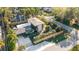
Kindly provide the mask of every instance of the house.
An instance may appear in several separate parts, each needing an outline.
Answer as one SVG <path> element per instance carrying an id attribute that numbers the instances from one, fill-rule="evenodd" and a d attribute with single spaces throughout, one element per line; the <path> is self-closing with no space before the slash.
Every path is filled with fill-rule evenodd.
<path id="1" fill-rule="evenodd" d="M 32 17 L 28 19 L 28 23 L 30 23 L 36 28 L 37 32 L 41 33 L 40 32 L 44 29 L 43 28 L 44 23 L 37 18 L 36 17 Z"/>
<path id="2" fill-rule="evenodd" d="M 23 24 L 18 25 L 12 29 L 16 30 L 15 31 L 17 35 L 18 33 L 18 35 L 26 32 L 27 29 L 31 28 L 31 24 L 29 23 L 25 23 Z"/>
<path id="3" fill-rule="evenodd" d="M 26 16 L 21 13 L 19 8 L 17 7 L 13 7 L 15 8 L 11 8 L 13 14 L 10 19 L 10 21 L 15 22 L 19 22 L 28 21 L 26 20 L 27 16 Z"/>
<path id="4" fill-rule="evenodd" d="M 42 7 L 42 11 L 43 10 L 46 12 L 51 12 L 52 10 L 52 8 L 50 7 Z"/>

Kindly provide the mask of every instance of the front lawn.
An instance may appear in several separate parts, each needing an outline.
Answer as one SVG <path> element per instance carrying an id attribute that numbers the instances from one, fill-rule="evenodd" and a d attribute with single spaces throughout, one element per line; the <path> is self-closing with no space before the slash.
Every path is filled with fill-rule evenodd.
<path id="1" fill-rule="evenodd" d="M 50 42 L 57 43 L 62 41 L 66 39 L 66 36 L 63 34 L 59 34 L 61 35 L 58 35 L 55 37 L 48 40 Z"/>

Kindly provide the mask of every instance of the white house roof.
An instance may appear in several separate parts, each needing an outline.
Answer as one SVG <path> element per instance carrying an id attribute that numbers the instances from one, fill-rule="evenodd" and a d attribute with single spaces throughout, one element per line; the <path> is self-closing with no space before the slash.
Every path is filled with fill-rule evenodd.
<path id="1" fill-rule="evenodd" d="M 35 17 L 31 17 L 33 18 L 28 19 L 28 22 L 33 24 L 35 26 L 42 24 L 45 24 L 37 18 Z"/>
<path id="2" fill-rule="evenodd" d="M 30 23 L 26 23 L 18 25 L 17 24 L 17 28 L 23 28 L 27 26 L 30 26 L 32 24 Z"/>
<path id="3" fill-rule="evenodd" d="M 31 26 L 31 23 L 25 23 L 23 24 L 17 25 L 17 29 L 16 27 L 12 28 L 15 30 L 16 34 L 21 34 L 27 31 L 25 29 L 24 27 Z"/>
<path id="4" fill-rule="evenodd" d="M 15 30 L 16 35 L 17 34 L 21 34 L 27 31 L 25 31 L 25 28 L 18 28 L 16 29 Z"/>

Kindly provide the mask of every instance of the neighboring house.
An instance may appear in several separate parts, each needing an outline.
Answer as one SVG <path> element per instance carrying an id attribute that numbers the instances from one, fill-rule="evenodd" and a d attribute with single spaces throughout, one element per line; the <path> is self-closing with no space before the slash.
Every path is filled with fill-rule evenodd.
<path id="1" fill-rule="evenodd" d="M 43 28 L 44 23 L 37 18 L 35 17 L 30 17 L 32 18 L 28 19 L 29 24 L 30 23 L 36 28 L 37 32 L 41 33 L 40 32 L 44 29 Z"/>
<path id="2" fill-rule="evenodd" d="M 44 7 L 41 9 L 47 12 L 51 12 L 52 10 L 52 8 L 50 7 Z"/>
<path id="3" fill-rule="evenodd" d="M 20 22 L 27 21 L 26 18 L 28 17 L 20 13 L 20 9 L 19 11 L 18 7 L 13 7 L 15 8 L 11 8 L 13 15 L 11 16 L 10 21 L 15 22 Z"/>
<path id="4" fill-rule="evenodd" d="M 13 22 L 22 22 L 26 20 L 26 17 L 24 15 L 14 14 L 14 16 L 12 16 L 10 20 Z"/>

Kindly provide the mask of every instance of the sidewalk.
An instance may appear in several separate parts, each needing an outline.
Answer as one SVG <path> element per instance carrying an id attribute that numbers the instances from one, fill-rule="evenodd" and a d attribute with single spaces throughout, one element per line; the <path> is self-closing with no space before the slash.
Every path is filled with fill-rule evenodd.
<path id="1" fill-rule="evenodd" d="M 44 42 L 41 43 L 36 45 L 31 46 L 25 49 L 25 51 L 67 51 L 73 47 L 72 45 L 71 45 L 67 47 L 61 47 L 60 45 L 56 45 L 56 44 L 44 41 Z"/>

